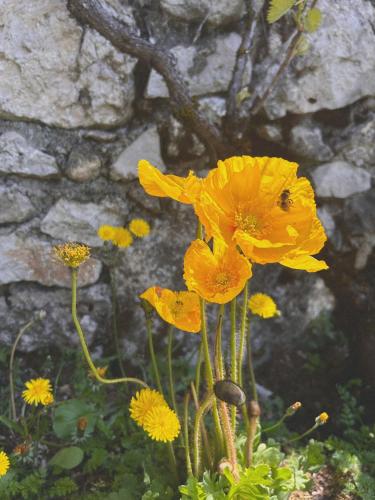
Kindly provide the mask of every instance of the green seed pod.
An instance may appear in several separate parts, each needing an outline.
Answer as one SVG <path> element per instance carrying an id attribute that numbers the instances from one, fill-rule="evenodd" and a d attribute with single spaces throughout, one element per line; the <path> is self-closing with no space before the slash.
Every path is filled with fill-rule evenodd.
<path id="1" fill-rule="evenodd" d="M 227 403 L 238 407 L 242 405 L 246 402 L 246 396 L 244 392 L 240 386 L 232 381 L 227 379 L 218 381 L 214 384 L 214 392 L 217 398 Z"/>

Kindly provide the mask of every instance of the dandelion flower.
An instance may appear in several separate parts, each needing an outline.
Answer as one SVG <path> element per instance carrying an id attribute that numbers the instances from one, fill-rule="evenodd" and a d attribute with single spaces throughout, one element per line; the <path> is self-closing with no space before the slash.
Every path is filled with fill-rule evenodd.
<path id="1" fill-rule="evenodd" d="M 125 248 L 130 246 L 133 242 L 133 238 L 129 230 L 125 228 L 121 227 L 117 227 L 119 228 L 113 228 L 115 229 L 115 233 L 112 242 L 119 247 Z"/>
<path id="2" fill-rule="evenodd" d="M 173 175 L 167 175 L 163 174 L 146 160 L 140 160 L 138 164 L 139 181 L 143 188 L 150 195 L 160 197 L 168 197 L 185 204 L 193 204 L 198 195 L 201 185 L 201 179 L 197 178 L 191 170 L 186 178 Z"/>
<path id="3" fill-rule="evenodd" d="M 27 389 L 23 391 L 22 396 L 24 400 L 28 404 L 33 405 L 38 405 L 39 403 L 44 404 L 43 401 L 47 400 L 52 390 L 52 387 L 49 379 L 38 378 L 36 379 L 31 379 L 25 383 L 26 388 Z"/>
<path id="4" fill-rule="evenodd" d="M 241 156 L 219 161 L 217 168 L 213 169 L 202 182 L 199 194 L 194 203 L 195 211 L 204 227 L 208 238 L 214 237 L 223 239 L 229 244 L 234 241 L 251 261 L 262 264 L 277 262 L 288 267 L 314 272 L 328 268 L 324 261 L 320 261 L 311 256 L 320 251 L 326 240 L 325 232 L 317 216 L 313 190 L 309 181 L 304 178 L 297 178 L 297 164 L 278 158 Z"/>
<path id="5" fill-rule="evenodd" d="M 157 441 L 170 442 L 177 438 L 180 432 L 180 423 L 175 412 L 167 406 L 158 406 L 151 409 L 146 415 L 144 424 L 144 428 L 151 438 Z"/>
<path id="6" fill-rule="evenodd" d="M 277 315 L 280 315 L 280 313 L 277 309 L 277 306 L 273 299 L 268 295 L 262 293 L 258 293 L 251 296 L 248 302 L 248 306 L 252 313 L 266 319 L 271 318 Z"/>
<path id="7" fill-rule="evenodd" d="M 104 241 L 110 241 L 114 238 L 116 230 L 113 226 L 107 225 L 101 225 L 98 230 L 97 233 L 100 238 Z"/>
<path id="8" fill-rule="evenodd" d="M 132 397 L 130 404 L 130 414 L 132 419 L 136 421 L 137 424 L 143 427 L 145 423 L 145 419 L 149 411 L 156 407 L 163 406 L 168 407 L 166 402 L 162 394 L 155 390 L 147 388 L 137 392 L 135 396 Z"/>
<path id="9" fill-rule="evenodd" d="M 10 466 L 10 462 L 8 456 L 4 451 L 0 451 L 0 477 L 5 475 L 7 472 Z"/>
<path id="10" fill-rule="evenodd" d="M 45 395 L 46 396 L 41 397 L 41 401 L 40 401 L 42 405 L 47 406 L 48 406 L 54 403 L 54 397 L 52 393 L 50 392 Z"/>
<path id="11" fill-rule="evenodd" d="M 130 231 L 137 237 L 142 238 L 147 236 L 150 232 L 150 227 L 147 221 L 146 221 L 142 219 L 134 219 L 130 221 L 129 227 Z"/>
<path id="12" fill-rule="evenodd" d="M 328 413 L 324 412 L 323 411 L 315 420 L 316 424 L 321 425 L 322 425 L 326 424 L 329 418 L 329 417 Z"/>
<path id="13" fill-rule="evenodd" d="M 214 241 L 214 250 L 212 252 L 209 246 L 202 240 L 196 240 L 192 242 L 185 255 L 184 262 L 184 279 L 189 290 L 194 291 L 201 297 L 210 302 L 224 304 L 230 301 L 240 293 L 244 287 L 246 282 L 252 276 L 251 265 L 247 258 L 240 254 L 235 246 L 227 246 L 222 240 Z"/>
<path id="14" fill-rule="evenodd" d="M 54 246 L 54 250 L 55 254 L 60 260 L 65 265 L 72 268 L 76 268 L 86 261 L 90 256 L 90 249 L 87 245 L 76 243 L 69 242 L 67 243 Z"/>
<path id="15" fill-rule="evenodd" d="M 182 291 L 174 291 L 159 287 L 151 287 L 143 293 L 140 297 L 150 303 L 156 310 L 162 319 L 168 323 L 171 324 L 184 331 L 195 333 L 199 332 L 201 328 L 201 319 L 199 299 L 198 295 L 194 292 Z"/>

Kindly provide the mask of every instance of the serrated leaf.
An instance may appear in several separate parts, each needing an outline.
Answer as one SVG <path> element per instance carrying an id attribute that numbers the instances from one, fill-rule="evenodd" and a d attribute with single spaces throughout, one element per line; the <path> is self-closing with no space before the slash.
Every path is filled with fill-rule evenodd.
<path id="1" fill-rule="evenodd" d="M 270 0 L 269 9 L 267 15 L 267 20 L 270 24 L 275 22 L 287 13 L 295 4 L 295 0 Z"/>
<path id="2" fill-rule="evenodd" d="M 60 467 L 64 469 L 71 469 L 79 465 L 83 459 L 84 453 L 82 449 L 75 446 L 64 448 L 58 451 L 52 458 L 49 463 L 51 465 Z"/>
<path id="3" fill-rule="evenodd" d="M 303 35 L 302 35 L 299 40 L 294 50 L 294 56 L 301 56 L 305 54 L 308 50 L 310 46 L 310 44 L 306 37 Z"/>
<path id="4" fill-rule="evenodd" d="M 316 31 L 319 27 L 321 23 L 322 19 L 322 15 L 321 11 L 317 8 L 313 8 L 308 11 L 304 20 L 304 27 L 307 32 L 311 33 Z"/>

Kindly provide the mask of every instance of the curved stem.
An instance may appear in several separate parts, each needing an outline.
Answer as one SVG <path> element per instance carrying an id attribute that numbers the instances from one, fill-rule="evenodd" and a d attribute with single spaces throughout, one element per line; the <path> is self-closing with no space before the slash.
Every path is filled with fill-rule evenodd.
<path id="1" fill-rule="evenodd" d="M 72 318 L 77 332 L 79 337 L 83 353 L 88 364 L 90 368 L 96 379 L 100 382 L 104 384 L 125 383 L 135 383 L 147 388 L 148 386 L 146 383 L 139 379 L 131 377 L 124 377 L 120 378 L 108 379 L 101 377 L 96 368 L 93 362 L 88 349 L 85 337 L 77 316 L 76 304 L 77 300 L 77 269 L 72 267 L 71 272 L 72 302 L 71 310 L 72 314 Z"/>
<path id="2" fill-rule="evenodd" d="M 204 450 L 209 468 L 212 469 L 213 465 L 213 458 L 211 454 L 211 450 L 207 432 L 204 421 L 202 419 L 201 424 L 201 432 L 203 440 L 204 446 Z M 191 392 L 193 397 L 194 403 L 196 410 L 200 409 L 199 408 L 199 403 L 194 384 L 191 382 L 190 386 L 191 388 Z"/>
<path id="3" fill-rule="evenodd" d="M 190 394 L 191 393 L 187 392 L 184 399 L 184 433 L 185 455 L 187 473 L 187 477 L 192 476 L 192 465 L 190 456 L 189 435 L 189 410 Z"/>
<path id="4" fill-rule="evenodd" d="M 280 426 L 285 420 L 288 416 L 287 414 L 284 414 L 281 419 L 280 419 L 273 425 L 266 428 L 262 429 L 262 433 L 269 432 L 274 430 Z"/>
<path id="5" fill-rule="evenodd" d="M 164 395 L 161 382 L 160 375 L 158 367 L 155 353 L 154 349 L 152 329 L 152 323 L 151 318 L 149 313 L 146 313 L 146 327 L 148 340 L 149 350 L 150 355 L 153 368 L 154 375 L 159 392 Z"/>
<path id="6" fill-rule="evenodd" d="M 230 339 L 231 351 L 231 378 L 233 382 L 237 383 L 238 379 L 237 378 L 237 350 L 236 327 L 236 297 L 231 302 L 230 307 L 231 329 Z M 231 405 L 231 421 L 233 433 L 235 433 L 236 423 L 236 418 L 237 408 L 233 405 Z"/>
<path id="7" fill-rule="evenodd" d="M 206 398 L 196 411 L 195 422 L 194 421 L 193 451 L 194 473 L 195 477 L 199 477 L 200 471 L 200 457 L 201 453 L 200 444 L 200 431 L 201 423 L 205 413 L 207 412 L 212 405 L 214 401 L 214 394 L 211 392 Z"/>
<path id="8" fill-rule="evenodd" d="M 319 424 L 314 424 L 314 425 L 302 434 L 297 436 L 296 437 L 291 439 L 285 442 L 288 443 L 294 442 L 301 439 L 305 437 L 311 433 L 317 428 L 319 427 Z"/>

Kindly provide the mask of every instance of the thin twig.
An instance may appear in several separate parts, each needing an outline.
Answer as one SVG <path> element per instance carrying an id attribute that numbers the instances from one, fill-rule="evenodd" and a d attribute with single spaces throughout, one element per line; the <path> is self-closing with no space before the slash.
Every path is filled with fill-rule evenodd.
<path id="1" fill-rule="evenodd" d="M 174 56 L 164 48 L 143 39 L 133 32 L 119 20 L 114 17 L 105 2 L 101 0 L 68 0 L 68 8 L 70 12 L 78 21 L 91 27 L 112 43 L 112 45 L 122 52 L 137 58 L 150 66 L 163 77 L 168 88 L 173 111 L 177 118 L 183 121 L 201 140 L 206 146 L 212 160 L 216 160 L 217 156 L 225 152 L 223 140 L 219 131 L 194 104 L 187 85 L 184 81 L 177 67 Z"/>

